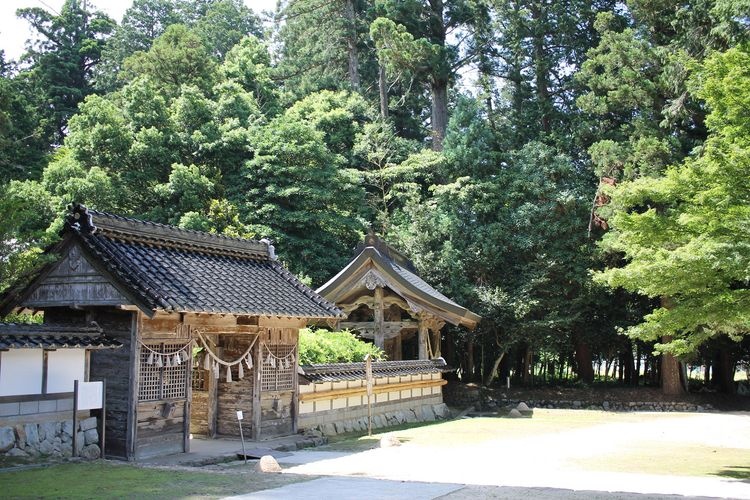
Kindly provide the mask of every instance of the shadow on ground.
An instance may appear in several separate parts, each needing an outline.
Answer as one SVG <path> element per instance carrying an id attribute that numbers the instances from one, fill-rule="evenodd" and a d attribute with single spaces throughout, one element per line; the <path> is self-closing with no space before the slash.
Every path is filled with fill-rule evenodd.
<path id="1" fill-rule="evenodd" d="M 729 466 L 731 467 L 726 467 L 713 474 L 717 476 L 729 478 L 742 480 L 744 482 L 750 483 L 750 466 Z"/>

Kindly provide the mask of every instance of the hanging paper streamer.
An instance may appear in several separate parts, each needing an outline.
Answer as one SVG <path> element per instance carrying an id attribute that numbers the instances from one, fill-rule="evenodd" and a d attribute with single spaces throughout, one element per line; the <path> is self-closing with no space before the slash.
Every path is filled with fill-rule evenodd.
<path id="1" fill-rule="evenodd" d="M 213 365 L 213 369 L 214 377 L 215 379 L 219 379 L 220 374 L 219 371 L 219 364 L 215 362 Z"/>
<path id="2" fill-rule="evenodd" d="M 210 371 L 211 369 L 211 362 L 210 357 L 207 352 L 204 355 L 203 369 L 206 371 Z"/>
<path id="3" fill-rule="evenodd" d="M 250 353 L 248 353 L 246 360 L 246 362 L 248 369 L 252 369 L 253 367 L 253 361 L 252 357 Z"/>
<path id="4" fill-rule="evenodd" d="M 228 382 L 228 383 L 233 381 L 232 379 L 231 366 L 229 366 L 227 367 L 226 376 L 226 382 Z"/>
<path id="5" fill-rule="evenodd" d="M 240 380 L 244 379 L 244 373 L 243 364 L 239 362 L 238 377 Z"/>
<path id="6" fill-rule="evenodd" d="M 155 352 L 151 351 L 147 360 L 147 364 L 149 365 L 153 365 L 154 363 L 154 353 Z"/>
<path id="7" fill-rule="evenodd" d="M 163 366 L 162 357 L 160 356 L 159 355 L 156 359 L 156 366 L 160 368 Z"/>
<path id="8" fill-rule="evenodd" d="M 183 350 L 178 352 L 181 358 L 182 362 L 186 362 L 189 361 L 190 357 L 188 356 L 187 351 Z"/>
<path id="9" fill-rule="evenodd" d="M 173 364 L 174 366 L 178 366 L 181 365 L 181 359 L 179 355 L 177 354 L 175 354 L 173 360 Z"/>

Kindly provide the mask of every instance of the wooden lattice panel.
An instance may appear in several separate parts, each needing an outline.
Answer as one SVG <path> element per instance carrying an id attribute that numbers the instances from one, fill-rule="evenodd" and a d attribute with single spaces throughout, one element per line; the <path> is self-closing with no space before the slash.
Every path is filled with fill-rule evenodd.
<path id="1" fill-rule="evenodd" d="M 148 359 L 151 353 L 148 349 L 141 349 L 140 362 L 139 392 L 138 401 L 150 401 L 166 399 L 184 399 L 187 394 L 187 373 L 188 365 L 185 361 L 178 365 L 172 364 L 174 354 L 184 347 L 184 344 L 152 344 L 146 346 L 157 353 L 170 354 L 170 366 L 166 365 L 167 357 L 161 356 L 163 366 L 159 367 L 156 361 L 159 356 L 155 356 L 153 364 L 148 364 Z"/>
<path id="2" fill-rule="evenodd" d="M 262 364 L 261 381 L 261 391 L 273 391 L 292 390 L 294 387 L 294 378 L 296 371 L 296 353 L 292 354 L 296 346 L 287 344 L 266 344 L 261 347 Z M 275 361 L 275 368 L 270 362 L 268 353 L 269 351 L 277 358 Z M 289 361 L 287 364 L 284 358 Z"/>

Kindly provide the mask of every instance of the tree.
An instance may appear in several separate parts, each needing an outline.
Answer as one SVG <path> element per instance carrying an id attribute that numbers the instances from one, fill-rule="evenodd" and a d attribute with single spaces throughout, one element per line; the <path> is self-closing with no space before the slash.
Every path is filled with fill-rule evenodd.
<path id="1" fill-rule="evenodd" d="M 43 106 L 50 144 L 61 144 L 66 132 L 67 122 L 83 99 L 93 91 L 92 82 L 95 66 L 100 59 L 105 40 L 114 27 L 114 22 L 102 12 L 89 12 L 76 0 L 66 0 L 58 16 L 39 8 L 18 9 L 17 15 L 26 20 L 40 37 L 29 45 L 28 52 L 25 57 L 33 67 L 33 75 L 39 82 L 39 88 L 42 92 L 40 105 Z"/>
<path id="2" fill-rule="evenodd" d="M 253 158 L 244 165 L 245 181 L 242 186 L 243 196 L 240 207 L 243 218 L 248 221 L 256 234 L 270 237 L 277 241 L 279 252 L 293 272 L 310 276 L 314 283 L 322 283 L 341 269 L 349 256 L 349 251 L 360 238 L 364 223 L 358 217 L 357 208 L 361 206 L 363 195 L 356 172 L 343 168 L 342 157 L 331 152 L 324 144 L 324 134 L 303 121 L 293 121 L 287 116 L 280 116 L 265 126 L 252 130 Z"/>
<path id="3" fill-rule="evenodd" d="M 605 250 L 623 253 L 626 265 L 601 272 L 596 279 L 613 287 L 621 287 L 653 297 L 669 297 L 669 301 L 646 316 L 644 322 L 629 329 L 629 335 L 642 340 L 666 339 L 656 348 L 684 358 L 695 354 L 699 347 L 713 337 L 727 335 L 737 342 L 750 331 L 750 290 L 746 271 L 750 265 L 750 241 L 743 225 L 749 218 L 750 184 L 748 174 L 750 167 L 750 122 L 745 111 L 750 103 L 750 50 L 746 44 L 709 58 L 696 79 L 698 87 L 696 95 L 705 100 L 710 113 L 707 119 L 710 135 L 699 155 L 667 170 L 664 175 L 653 178 L 642 178 L 623 183 L 610 192 L 617 214 L 611 219 L 612 229 L 601 242 Z"/>

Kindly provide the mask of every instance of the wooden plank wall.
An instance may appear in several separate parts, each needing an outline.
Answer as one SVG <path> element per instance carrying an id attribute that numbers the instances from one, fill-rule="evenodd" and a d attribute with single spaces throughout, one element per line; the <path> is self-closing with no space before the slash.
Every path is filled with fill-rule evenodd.
<path id="1" fill-rule="evenodd" d="M 244 378 L 239 380 L 239 366 L 232 367 L 232 382 L 226 382 L 226 367 L 221 368 L 218 386 L 217 431 L 221 435 L 239 436 L 239 426 L 236 411 L 243 411 L 242 427 L 244 436 L 252 436 L 252 411 L 254 387 L 254 370 L 249 369 L 244 365 Z M 219 343 L 222 349 L 222 360 L 233 361 L 237 359 L 247 350 L 255 335 L 227 335 L 221 334 L 219 338 Z"/>
<path id="2" fill-rule="evenodd" d="M 190 432 L 193 434 L 208 435 L 209 431 L 208 424 L 208 391 L 199 391 L 193 390 L 192 394 L 190 422 Z"/>
<path id="3" fill-rule="evenodd" d="M 136 459 L 187 451 L 188 441 L 191 391 L 190 386 L 190 371 L 191 363 L 187 362 L 188 370 L 186 381 L 186 394 L 184 398 L 139 402 L 136 408 L 137 426 L 135 433 L 135 455 Z M 139 313 L 139 329 L 138 334 L 141 341 L 146 344 L 170 343 L 179 344 L 186 343 L 192 338 L 190 328 L 185 326 L 179 314 L 170 314 L 160 313 L 150 319 Z"/>
<path id="4" fill-rule="evenodd" d="M 131 360 L 132 336 L 131 332 L 134 312 L 111 309 L 101 309 L 94 311 L 93 318 L 103 330 L 106 335 L 121 342 L 124 346 L 120 349 L 92 350 L 90 356 L 90 380 L 106 380 L 106 438 L 104 456 L 123 459 L 132 459 L 128 450 L 128 417 L 130 401 L 130 380 L 129 375 Z"/>
<path id="5" fill-rule="evenodd" d="M 260 433 L 263 439 L 272 437 L 285 436 L 294 434 L 293 410 L 294 391 L 269 391 L 261 393 L 261 426 Z"/>

